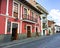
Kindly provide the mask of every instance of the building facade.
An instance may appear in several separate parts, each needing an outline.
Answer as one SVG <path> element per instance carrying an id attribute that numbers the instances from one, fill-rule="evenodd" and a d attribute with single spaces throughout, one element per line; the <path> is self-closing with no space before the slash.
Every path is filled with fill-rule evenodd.
<path id="1" fill-rule="evenodd" d="M 3 41 L 3 39 L 7 41 L 11 40 L 15 40 L 19 39 L 28 38 L 34 36 L 39 36 L 41 34 L 42 30 L 42 25 L 41 22 L 42 24 L 41 17 L 40 15 L 44 13 L 40 12 L 42 11 L 38 9 L 26 0 L 21 1 L 23 0 L 0 0 L 0 40 Z"/>
<path id="2" fill-rule="evenodd" d="M 37 8 L 43 13 L 39 16 L 41 16 L 41 26 L 42 30 L 41 35 L 47 35 L 48 33 L 48 18 L 47 20 L 48 11 L 42 6 L 38 3 L 37 2 L 36 8 Z"/>
<path id="3" fill-rule="evenodd" d="M 42 6 L 34 0 L 31 1 L 31 0 L 28 1 L 36 8 L 43 13 L 41 15 L 40 13 L 41 21 L 41 26 L 42 30 L 41 35 L 47 35 L 48 33 L 48 24 L 47 26 L 48 22 L 47 15 L 48 15 L 48 11 Z"/>
<path id="4" fill-rule="evenodd" d="M 54 34 L 55 32 L 55 22 L 50 20 L 48 20 L 48 30 L 50 35 Z"/>
<path id="5" fill-rule="evenodd" d="M 59 25 L 55 25 L 55 33 L 60 33 L 60 26 Z"/>

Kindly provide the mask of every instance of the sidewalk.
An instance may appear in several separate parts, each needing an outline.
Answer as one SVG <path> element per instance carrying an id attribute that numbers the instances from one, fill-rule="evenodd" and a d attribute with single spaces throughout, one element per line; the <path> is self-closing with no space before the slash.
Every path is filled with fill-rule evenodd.
<path id="1" fill-rule="evenodd" d="M 48 36 L 40 36 L 38 37 L 33 37 L 21 40 L 17 40 L 6 43 L 2 43 L 1 42 L 0 47 L 2 47 L 14 44 L 18 44 L 18 43 L 22 44 L 34 41 L 45 38 L 46 37 Z"/>

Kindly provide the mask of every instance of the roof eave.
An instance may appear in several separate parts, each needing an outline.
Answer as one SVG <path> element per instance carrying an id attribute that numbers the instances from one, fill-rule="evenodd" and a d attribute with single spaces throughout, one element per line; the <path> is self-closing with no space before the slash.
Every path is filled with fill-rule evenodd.
<path id="1" fill-rule="evenodd" d="M 41 12 L 31 4 L 27 1 L 25 0 L 21 1 L 23 0 L 18 0 L 28 6 L 36 11 L 41 14 L 44 14 Z"/>

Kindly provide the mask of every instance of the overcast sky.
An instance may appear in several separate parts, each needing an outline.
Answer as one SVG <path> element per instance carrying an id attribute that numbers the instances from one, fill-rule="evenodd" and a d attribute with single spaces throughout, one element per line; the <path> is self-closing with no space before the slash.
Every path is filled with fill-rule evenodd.
<path id="1" fill-rule="evenodd" d="M 48 19 L 50 20 L 54 20 L 58 26 L 59 24 L 60 26 L 60 0 L 36 0 L 37 2 L 43 6 L 45 7 L 43 8 L 47 8 L 45 9 L 49 12 Z"/>

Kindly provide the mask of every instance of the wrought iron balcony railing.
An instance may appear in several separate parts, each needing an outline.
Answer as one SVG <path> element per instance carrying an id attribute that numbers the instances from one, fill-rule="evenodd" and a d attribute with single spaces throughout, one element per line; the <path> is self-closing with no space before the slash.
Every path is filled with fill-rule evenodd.
<path id="1" fill-rule="evenodd" d="M 24 14 L 23 15 L 23 20 L 34 21 L 32 22 L 37 22 L 37 19 L 32 16 L 31 16 Z"/>

